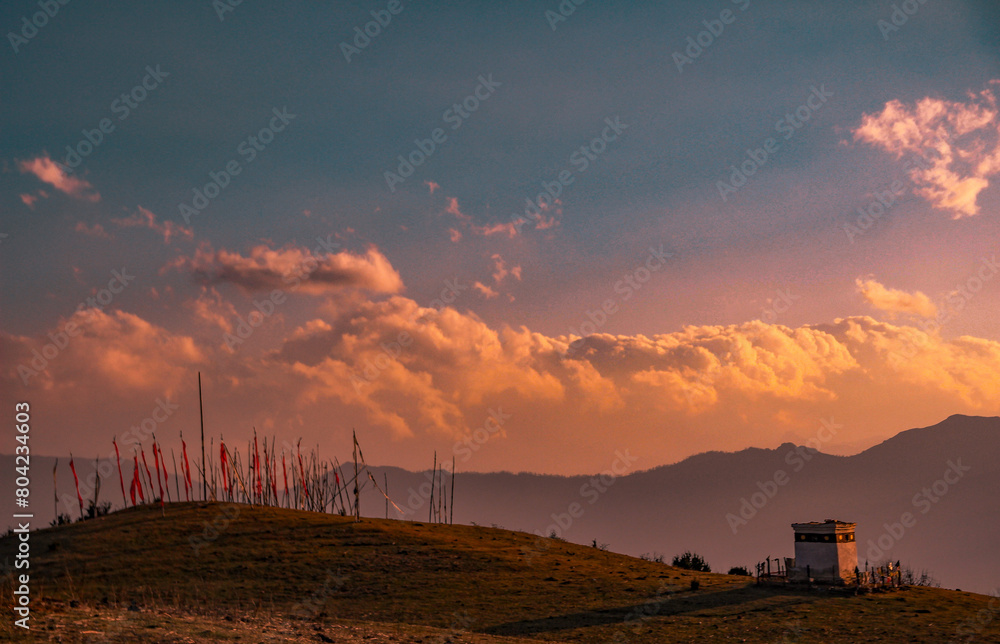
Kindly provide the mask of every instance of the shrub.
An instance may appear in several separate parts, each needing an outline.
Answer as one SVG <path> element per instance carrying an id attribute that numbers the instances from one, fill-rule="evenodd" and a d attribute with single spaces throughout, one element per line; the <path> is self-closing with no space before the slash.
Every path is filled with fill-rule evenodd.
<path id="1" fill-rule="evenodd" d="M 752 575 L 747 568 L 743 566 L 737 566 L 729 569 L 727 574 L 731 575 L 750 576 Z"/>
<path id="2" fill-rule="evenodd" d="M 711 568 L 700 554 L 693 553 L 689 550 L 680 555 L 674 555 L 671 566 L 689 570 L 705 572 L 711 572 Z"/>

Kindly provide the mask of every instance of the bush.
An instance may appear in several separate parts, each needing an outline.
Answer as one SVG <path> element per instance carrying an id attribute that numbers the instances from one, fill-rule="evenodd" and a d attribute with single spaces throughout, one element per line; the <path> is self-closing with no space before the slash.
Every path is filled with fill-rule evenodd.
<path id="1" fill-rule="evenodd" d="M 750 576 L 752 575 L 747 568 L 742 566 L 737 566 L 729 569 L 727 574 L 731 575 Z"/>
<path id="2" fill-rule="evenodd" d="M 649 553 L 644 553 L 640 555 L 640 559 L 647 561 L 658 563 L 664 563 L 664 555 L 654 551 L 651 556 Z"/>
<path id="3" fill-rule="evenodd" d="M 711 572 L 711 567 L 707 563 L 702 556 L 686 550 L 682 555 L 674 555 L 671 566 L 689 570 L 705 572 Z"/>
<path id="4" fill-rule="evenodd" d="M 50 522 L 50 526 L 65 525 L 72 523 L 72 520 L 68 514 L 61 513 L 57 515 L 57 518 Z"/>

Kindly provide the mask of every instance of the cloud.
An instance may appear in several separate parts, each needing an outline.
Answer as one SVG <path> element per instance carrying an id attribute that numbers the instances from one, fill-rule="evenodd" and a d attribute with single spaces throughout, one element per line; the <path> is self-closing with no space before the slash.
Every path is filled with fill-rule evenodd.
<path id="1" fill-rule="evenodd" d="M 398 293 L 404 289 L 402 280 L 387 258 L 376 247 L 370 246 L 362 255 L 346 251 L 324 254 L 314 253 L 305 248 L 290 246 L 275 250 L 264 244 L 253 247 L 247 256 L 221 249 L 216 251 L 206 244 L 198 248 L 193 257 L 182 256 L 167 265 L 163 270 L 176 269 L 191 273 L 198 280 L 206 284 L 233 283 L 248 292 L 258 292 L 276 289 L 293 289 L 316 295 L 329 293 L 347 288 L 361 288 L 378 293 Z"/>
<path id="2" fill-rule="evenodd" d="M 558 223 L 557 219 L 547 214 L 551 211 L 561 214 L 561 203 L 558 199 L 551 205 L 546 201 L 538 211 L 537 216 L 530 219 L 523 217 L 512 217 L 511 221 L 480 225 L 476 224 L 473 217 L 462 211 L 456 197 L 447 197 L 447 205 L 444 212 L 455 217 L 458 223 L 458 228 L 462 228 L 473 234 L 488 237 L 497 235 L 504 236 L 512 239 L 521 233 L 522 226 L 533 221 L 535 230 L 543 230 L 555 227 Z M 461 233 L 455 228 L 450 228 L 449 232 L 453 243 L 461 238 Z"/>
<path id="3" fill-rule="evenodd" d="M 44 364 L 32 361 L 35 351 L 42 353 L 45 346 L 52 343 L 52 336 L 20 337 L 2 334 L 2 342 L 9 347 L 11 359 L 5 368 L 4 378 L 20 387 L 26 382 L 30 389 L 51 391 L 58 400 L 62 397 L 83 401 L 101 391 L 108 391 L 115 395 L 131 395 L 137 392 L 158 392 L 169 394 L 177 390 L 190 369 L 206 362 L 206 355 L 192 337 L 173 333 L 133 314 L 121 311 L 105 312 L 94 307 L 76 312 L 53 329 L 53 336 L 71 329 L 73 333 L 65 337 L 62 350 L 54 354 L 45 351 L 48 358 Z M 24 369 L 30 369 L 38 373 L 25 378 Z"/>
<path id="4" fill-rule="evenodd" d="M 909 169 L 909 176 L 916 186 L 915 192 L 926 199 L 936 208 L 950 212 L 956 218 L 980 214 L 978 195 L 989 186 L 989 178 L 1000 172 L 1000 125 L 994 93 L 989 87 L 978 94 L 970 94 L 968 102 L 958 102 L 926 97 L 908 106 L 897 100 L 888 101 L 880 113 L 863 115 L 861 124 L 853 132 L 854 138 L 894 154 L 898 159 L 910 153 L 922 162 Z"/>
<path id="5" fill-rule="evenodd" d="M 28 173 L 32 174 L 42 181 L 51 185 L 57 190 L 77 199 L 93 202 L 100 201 L 100 194 L 93 190 L 91 184 L 82 179 L 66 174 L 61 166 L 46 155 L 26 161 L 19 161 L 18 166 L 22 173 Z"/>
<path id="6" fill-rule="evenodd" d="M 873 279 L 864 280 L 857 278 L 856 283 L 858 290 L 869 304 L 878 309 L 892 313 L 907 313 L 929 318 L 934 317 L 937 313 L 937 308 L 926 294 L 919 291 L 912 293 L 896 289 L 887 288 Z"/>
<path id="7" fill-rule="evenodd" d="M 75 225 L 74 230 L 85 235 L 101 238 L 109 238 L 110 236 L 105 230 L 101 224 L 96 223 L 89 227 L 85 222 L 80 221 Z"/>
<path id="8" fill-rule="evenodd" d="M 169 244 L 172 238 L 179 238 L 190 240 L 194 238 L 193 230 L 170 220 L 166 220 L 161 223 L 157 223 L 155 214 L 139 205 L 135 214 L 127 218 L 112 219 L 112 222 L 122 227 L 143 227 L 148 228 L 163 236 L 165 244 Z"/>
<path id="9" fill-rule="evenodd" d="M 233 329 L 233 321 L 239 318 L 238 312 L 232 303 L 224 300 L 220 293 L 215 289 L 202 286 L 198 297 L 185 302 L 184 306 L 193 312 L 197 320 L 226 333 L 231 333 Z"/>
<path id="10" fill-rule="evenodd" d="M 490 299 L 494 298 L 498 296 L 498 292 L 491 287 L 480 282 L 476 281 L 472 286 L 483 295 L 486 299 Z"/>
<path id="11" fill-rule="evenodd" d="M 671 462 L 697 451 L 777 445 L 785 440 L 808 441 L 821 418 L 832 418 L 843 427 L 827 448 L 877 442 L 900 430 L 934 422 L 953 413 L 998 414 L 1000 404 L 1000 342 L 965 336 L 949 340 L 908 325 L 892 325 L 862 315 L 798 328 L 756 321 L 733 325 L 702 325 L 653 336 L 596 334 L 583 339 L 547 335 L 524 327 L 493 328 L 473 313 L 423 307 L 399 294 L 375 301 L 361 296 L 336 307 L 318 306 L 312 318 L 259 351 L 223 351 L 218 338 L 234 309 L 215 291 L 207 289 L 187 305 L 203 322 L 194 334 L 168 330 L 126 312 L 96 313 L 84 324 L 82 311 L 71 318 L 85 328 L 23 389 L 17 372 L 60 331 L 58 326 L 29 337 L 0 333 L 0 352 L 9 357 L 0 373 L 0 397 L 30 397 L 56 428 L 92 423 L 87 440 L 140 420 L 121 410 L 131 399 L 146 404 L 165 391 L 180 397 L 192 423 L 198 422 L 194 371 L 205 371 L 212 431 L 239 438 L 253 425 L 274 427 L 279 437 L 349 446 L 351 426 L 359 428 L 374 446 L 370 456 L 417 468 L 442 440 L 460 443 L 497 408 L 512 417 L 475 455 L 469 469 L 528 469 L 565 472 L 597 471 L 615 449 L 633 446 L 651 463 Z M 75 435 L 67 432 L 56 445 L 74 445 Z"/>
<path id="12" fill-rule="evenodd" d="M 491 257 L 494 261 L 494 271 L 492 276 L 496 284 L 500 284 L 507 276 L 511 276 L 520 282 L 522 270 L 521 266 L 517 265 L 509 268 L 501 255 L 494 253 Z"/>
<path id="13" fill-rule="evenodd" d="M 440 188 L 440 185 L 432 181 L 427 181 L 423 182 L 429 187 L 429 193 L 432 194 L 438 189 Z"/>

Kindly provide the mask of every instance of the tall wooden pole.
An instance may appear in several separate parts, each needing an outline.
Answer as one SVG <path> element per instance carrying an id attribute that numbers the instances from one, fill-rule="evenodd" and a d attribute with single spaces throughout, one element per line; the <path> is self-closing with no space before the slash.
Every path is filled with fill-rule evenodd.
<path id="1" fill-rule="evenodd" d="M 355 471 L 354 484 L 355 506 L 355 518 L 356 522 L 360 522 L 359 494 L 358 471 L 358 462 L 357 460 L 358 444 L 356 437 L 356 431 L 352 430 L 354 449 L 354 461 Z"/>
<path id="2" fill-rule="evenodd" d="M 204 426 L 203 409 L 202 396 L 201 375 L 199 370 L 198 375 L 199 407 L 201 430 L 202 471 L 203 487 L 203 500 L 207 500 L 207 482 L 205 474 L 206 470 L 206 462 L 204 436 Z"/>
<path id="3" fill-rule="evenodd" d="M 433 522 L 434 500 L 434 491 L 436 480 L 437 469 L 436 450 L 434 452 L 434 459 L 432 469 L 432 476 L 430 493 L 429 506 L 428 508 L 429 512 L 428 522 Z"/>
<path id="4" fill-rule="evenodd" d="M 451 488 L 450 511 L 449 524 L 453 524 L 454 502 L 454 495 L 455 473 L 455 458 L 453 455 L 453 464 L 451 472 Z"/>
<path id="5" fill-rule="evenodd" d="M 385 488 L 384 492 L 386 497 L 385 504 L 385 518 L 388 519 L 388 509 L 389 501 L 388 494 L 387 473 L 384 472 L 384 488 Z"/>

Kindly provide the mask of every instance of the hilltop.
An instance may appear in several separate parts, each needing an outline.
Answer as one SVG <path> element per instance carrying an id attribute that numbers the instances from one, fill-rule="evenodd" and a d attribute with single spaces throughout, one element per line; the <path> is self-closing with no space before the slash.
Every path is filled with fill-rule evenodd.
<path id="1" fill-rule="evenodd" d="M 356 641 L 514 642 L 520 639 L 585 642 L 735 641 L 758 642 L 902 641 L 939 642 L 954 638 L 964 623 L 975 624 L 978 610 L 990 617 L 982 641 L 1000 637 L 1000 607 L 988 608 L 989 597 L 928 587 L 857 596 L 833 591 L 758 587 L 746 578 L 688 571 L 595 548 L 503 529 L 371 519 L 355 524 L 350 518 L 291 510 L 219 504 L 168 504 L 165 517 L 154 507 L 135 508 L 90 521 L 31 533 L 35 642 L 59 635 L 66 641 L 95 641 L 71 632 L 94 631 L 104 641 L 141 636 L 142 641 L 213 641 L 226 632 L 242 641 Z M 9 536 L 0 540 L 0 558 L 12 558 L 16 544 Z M 11 602 L 9 582 L 3 587 L 4 603 Z"/>

